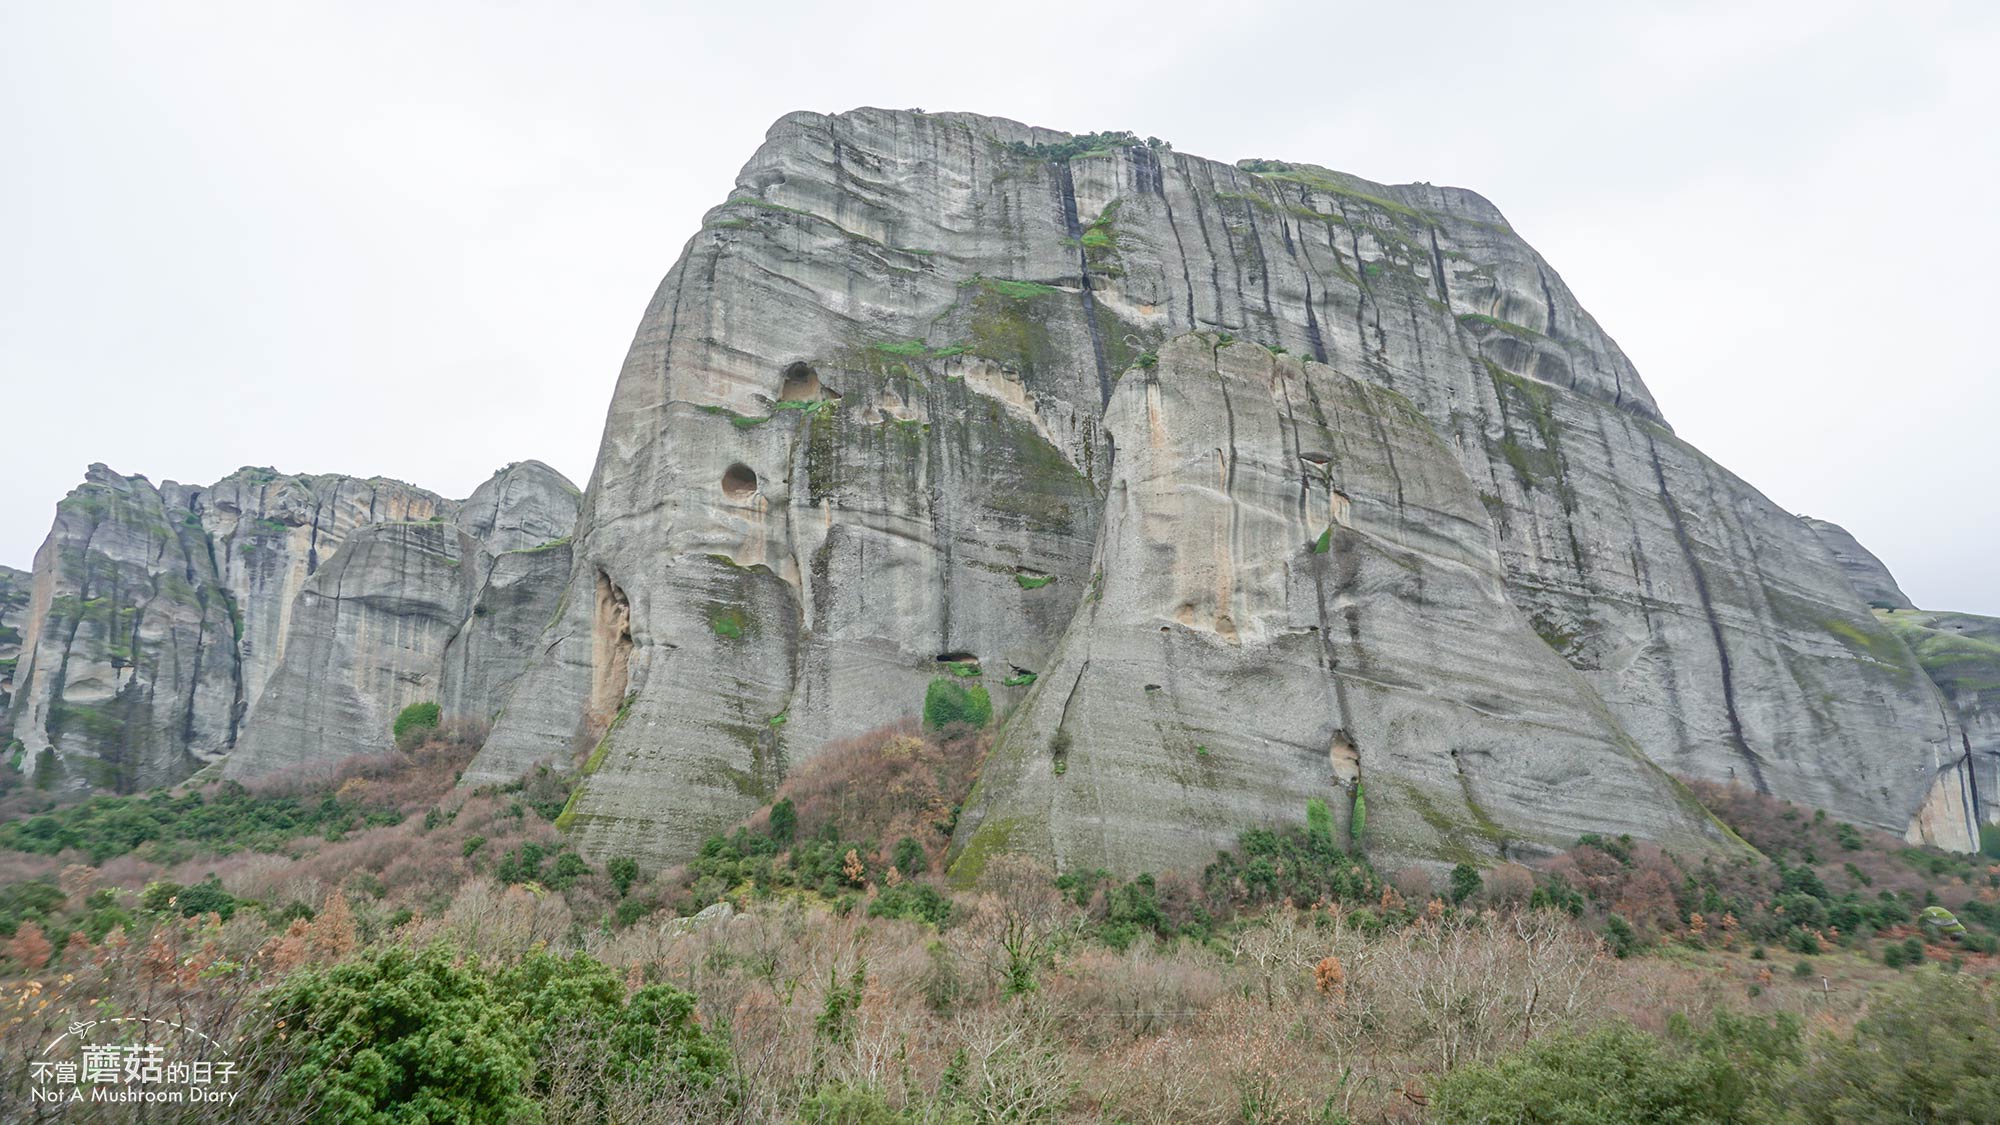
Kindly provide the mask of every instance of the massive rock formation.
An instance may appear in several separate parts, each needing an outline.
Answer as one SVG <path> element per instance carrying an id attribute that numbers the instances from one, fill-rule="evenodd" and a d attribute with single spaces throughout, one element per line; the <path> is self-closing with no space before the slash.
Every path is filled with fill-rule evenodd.
<path id="1" fill-rule="evenodd" d="M 570 568 L 568 535 L 574 526 L 579 495 L 569 481 L 540 462 L 523 462 L 497 473 L 445 520 L 382 522 L 363 528 L 305 582 L 291 615 L 284 656 L 249 716 L 241 740 L 224 765 L 224 776 L 248 778 L 297 767 L 330 768 L 353 756 L 390 750 L 392 720 L 409 703 L 438 701 L 449 717 L 489 722 L 533 653 L 533 640 L 550 620 Z"/>
<path id="2" fill-rule="evenodd" d="M 1964 802 L 1985 823 L 2000 824 L 2000 718 L 2000 619 L 1968 614 L 1916 610 L 1886 566 L 1842 526 L 1809 517 L 1799 517 L 1830 547 L 1858 596 L 1870 603 L 1878 620 L 1904 642 L 1946 701 L 1966 765 Z M 1921 817 L 1953 816 L 1951 791 L 1940 789 Z"/>
<path id="3" fill-rule="evenodd" d="M 1116 138 L 1079 138 L 972 115 L 865 110 L 782 118 L 657 291 L 616 387 L 562 606 L 468 779 L 496 779 L 597 746 L 567 821 L 590 851 L 671 860 L 766 797 L 785 770 L 824 743 L 915 712 L 940 662 L 980 665 L 1006 721 L 990 771 L 960 827 L 965 870 L 998 847 L 1127 871 L 1204 863 L 1219 840 L 1361 782 L 1385 853 L 1435 859 L 1532 854 L 1594 827 L 1693 842 L 1709 829 L 1658 770 L 1734 781 L 1955 848 L 1970 844 L 1967 783 L 1952 714 L 1904 644 L 1873 617 L 1817 534 L 1672 434 L 1632 365 L 1490 203 L 1463 189 L 1375 184 L 1309 165 L 1218 163 Z"/>
<path id="4" fill-rule="evenodd" d="M 461 506 L 399 481 L 332 476 L 290 476 L 248 467 L 211 486 L 158 485 L 93 464 L 83 485 L 59 503 L 54 527 L 36 559 L 30 604 L 19 629 L 23 635 L 5 724 L 19 748 L 22 765 L 43 787 L 131 790 L 173 782 L 229 753 L 268 683 L 285 664 L 303 592 L 351 539 L 373 538 L 377 527 L 414 525 L 457 536 L 445 521 Z M 527 530 L 555 528 L 545 538 L 567 536 L 560 503 L 531 488 L 524 504 L 498 505 L 478 495 L 464 507 L 478 527 L 511 545 Z M 480 718 L 490 716 L 502 673 L 467 696 Z M 573 513 L 575 490 L 545 467 L 533 466 L 527 477 L 554 476 Z M 482 493 L 523 477 L 519 468 L 499 476 Z M 517 670 L 524 653 L 507 656 Z M 483 584 L 489 568 L 474 568 Z"/>
<path id="5" fill-rule="evenodd" d="M 1809 517 L 1800 517 L 1830 551 L 1859 597 L 1875 609 L 1909 609 L 1915 606 L 1902 591 L 1885 565 L 1844 528 L 1834 523 Z"/>
<path id="6" fill-rule="evenodd" d="M 1877 609 L 1876 616 L 1909 646 L 1925 671 L 1953 707 L 1963 730 L 1963 749 L 1973 767 L 1973 778 L 1985 823 L 2000 824 L 2000 619 L 1961 613 Z"/>
<path id="7" fill-rule="evenodd" d="M 1563 844 L 1585 831 L 1628 833 L 1699 847 L 1707 817 L 1635 748 L 1585 680 L 1538 636 L 1507 596 L 1495 537 L 1472 482 L 1429 424 L 1401 395 L 1251 344 L 1184 335 L 1163 348 L 1156 367 L 1123 375 L 1103 420 L 1116 449 L 1092 591 L 983 774 L 982 799 L 962 822 L 972 844 L 958 874 L 969 877 L 998 845 L 1121 870 L 1144 869 L 1166 856 L 1226 847 L 1245 826 L 1297 819 L 1308 796 L 1324 797 L 1345 823 L 1354 795 L 1413 815 L 1376 816 L 1364 844 L 1379 853 L 1466 859 Z"/>
<path id="8" fill-rule="evenodd" d="M 30 600 L 32 575 L 0 565 L 0 715 L 4 715 L 10 699 Z M 0 727 L 0 734 L 4 734 L 4 727 Z"/>

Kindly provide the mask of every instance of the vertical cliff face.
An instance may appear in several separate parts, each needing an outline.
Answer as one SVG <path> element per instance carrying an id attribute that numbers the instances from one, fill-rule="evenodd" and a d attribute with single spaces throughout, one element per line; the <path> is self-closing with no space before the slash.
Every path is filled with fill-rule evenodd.
<path id="1" fill-rule="evenodd" d="M 1963 745 L 1983 819 L 1987 823 L 2000 823 L 2000 619 L 1967 614 L 1906 609 L 1877 609 L 1876 616 L 1911 648 L 1925 671 L 1953 707 L 1963 731 Z"/>
<path id="2" fill-rule="evenodd" d="M 1242 341 L 1187 335 L 1165 345 L 1155 367 L 1124 374 L 1108 404 L 1104 425 L 1116 448 L 1092 585 L 1048 667 L 988 761 L 972 813 L 960 820 L 967 846 L 956 876 L 970 879 L 995 848 L 1026 849 L 1077 866 L 1146 869 L 1164 855 L 1212 855 L 1248 826 L 1296 820 L 1308 797 L 1325 798 L 1344 831 L 1355 799 L 1365 794 L 1372 815 L 1364 844 L 1377 853 L 1461 859 L 1541 853 L 1586 832 L 1628 832 L 1700 848 L 1713 832 L 1704 813 L 1636 750 L 1585 680 L 1539 637 L 1507 596 L 1495 539 L 1472 483 L 1426 419 L 1398 394 Z"/>
<path id="3" fill-rule="evenodd" d="M 329 475 L 290 476 L 248 467 L 209 487 L 150 482 L 96 465 L 81 486 L 61 502 L 51 534 L 38 556 L 29 599 L 16 628 L 23 634 L 6 718 L 26 770 L 44 787 L 130 790 L 171 783 L 233 751 L 275 674 L 285 666 L 302 596 L 352 541 L 369 541 L 363 552 L 379 560 L 381 528 L 423 527 L 442 543 L 441 558 L 458 559 L 457 504 L 400 482 Z M 546 467 L 531 463 L 505 471 L 465 505 L 476 528 L 511 550 L 525 536 L 559 539 L 574 525 L 575 489 Z M 525 657 L 519 650 L 499 659 L 491 651 L 462 661 L 470 687 L 462 702 L 489 718 L 497 695 Z M 396 665 L 372 650 L 409 647 L 399 626 L 369 636 L 351 657 Z M 453 592 L 447 636 L 457 633 L 470 613 L 469 593 Z M 530 627 L 504 614 L 508 628 L 527 630 L 546 623 L 558 579 Z M 481 587 L 493 568 L 489 554 L 474 569 Z M 521 587 L 523 567 L 503 575 L 503 585 Z M 495 600 L 521 602 L 521 589 Z"/>
<path id="4" fill-rule="evenodd" d="M 0 565 L 0 718 L 4 718 L 10 701 L 31 599 L 32 574 Z M 0 722 L 0 735 L 5 733 L 4 722 Z"/>
<path id="5" fill-rule="evenodd" d="M 568 536 L 575 524 L 578 494 L 572 483 L 540 462 L 522 462 L 501 470 L 445 519 L 376 522 L 353 533 L 341 550 L 304 582 L 290 615 L 283 654 L 223 770 L 226 776 L 246 779 L 290 769 L 330 769 L 348 758 L 389 750 L 394 716 L 411 703 L 439 701 L 447 718 L 489 723 L 534 650 L 532 640 L 549 623 L 569 571 Z"/>
<path id="6" fill-rule="evenodd" d="M 239 619 L 232 592 L 224 585 L 199 515 L 175 503 L 172 489 L 92 465 L 83 484 L 60 502 L 52 531 L 36 557 L 31 601 L 9 714 L 25 767 L 43 787 L 131 790 L 174 781 L 224 753 L 233 742 L 243 686 L 233 652 Z"/>
<path id="7" fill-rule="evenodd" d="M 1945 703 L 1953 742 L 1965 767 L 1955 775 L 1941 778 L 1912 827 L 1911 840 L 1923 838 L 1923 824 L 1967 818 L 2000 824 L 2000 705 L 2000 620 L 1968 614 L 1916 610 L 1886 566 L 1840 525 L 1807 517 L 1800 518 L 1833 552 L 1855 593 L 1872 606 L 1875 618 L 1911 651 L 1926 676 L 1936 685 Z"/>
<path id="8" fill-rule="evenodd" d="M 1273 815 L 1342 779 L 1324 729 L 1333 684 L 1353 684 L 1357 666 L 1397 668 L 1339 728 L 1383 784 L 1370 787 L 1371 820 L 1411 855 L 1494 855 L 1556 838 L 1581 821 L 1549 812 L 1550 762 L 1574 761 L 1570 785 L 1668 836 L 1691 830 L 1672 793 L 1647 787 L 1631 748 L 1667 771 L 1735 780 L 1904 831 L 1939 784 L 1953 785 L 1956 740 L 1950 713 L 1905 647 L 1866 611 L 1838 561 L 1810 529 L 1671 434 L 1633 367 L 1491 203 L 1453 188 L 1380 186 L 1310 165 L 1248 162 L 1235 167 L 1121 140 L 1080 138 L 972 115 L 865 110 L 782 118 L 648 306 L 616 389 L 561 612 L 470 776 L 496 778 L 601 744 L 571 817 L 587 846 L 671 860 L 767 796 L 777 777 L 825 741 L 916 711 L 940 658 L 979 661 L 1000 711 L 1018 706 L 1002 740 L 1028 790 L 991 783 L 973 812 L 983 831 L 1031 806 L 1043 820 L 1022 832 L 1066 863 L 1110 862 L 1124 869 L 1200 862 L 1239 818 Z M 1208 654 L 1188 665 L 1213 681 L 1170 723 L 1164 685 L 1156 702 L 1121 699 L 1106 667 L 1085 672 L 1098 621 L 1132 650 L 1134 630 Z M 1331 452 L 1309 444 L 1347 442 L 1381 457 L 1319 561 L 1290 558 Z M 1309 435 L 1292 422 L 1245 424 L 1256 449 L 1228 441 L 1238 385 L 1347 396 L 1353 410 Z M 1197 361 L 1184 334 L 1203 332 L 1312 360 L 1316 375 L 1248 376 L 1236 360 Z M 1328 581 L 1315 568 L 1356 582 L 1329 620 L 1363 623 L 1327 637 L 1296 583 Z M 1436 444 L 1354 427 L 1391 391 Z M 1434 611 L 1463 631 L 1429 674 L 1408 643 Z M 1279 450 L 1327 453 L 1296 465 L 1300 515 L 1273 516 Z M 1134 562 L 1190 537 L 1193 573 L 1154 574 Z M 1134 820 L 1160 800 L 1201 831 L 1146 833 Z M 1204 745 L 1228 766 L 1181 763 L 1140 747 Z M 1143 470 L 1133 459 L 1155 416 L 1170 419 L 1161 451 Z M 1386 580 L 1389 555 L 1412 560 L 1418 593 Z M 1923 830 L 1964 847 L 1968 826 L 1933 818 Z M 1046 760 L 1066 732 L 1075 774 Z M 1153 728 L 1129 749 L 1114 747 L 1144 717 Z M 1282 639 L 1282 628 L 1320 628 L 1321 640 Z M 1547 651 L 1519 652 L 1521 622 Z M 1524 684 L 1560 683 L 1529 707 Z"/>
<path id="9" fill-rule="evenodd" d="M 379 522 L 419 522 L 451 515 L 454 504 L 430 492 L 384 478 L 363 480 L 339 475 L 285 476 L 268 469 L 244 468 L 207 488 L 165 485 L 168 503 L 196 514 L 212 543 L 218 575 L 236 604 L 241 632 L 240 655 L 245 708 L 254 703 L 282 658 L 292 608 L 303 585 L 355 530 Z"/>

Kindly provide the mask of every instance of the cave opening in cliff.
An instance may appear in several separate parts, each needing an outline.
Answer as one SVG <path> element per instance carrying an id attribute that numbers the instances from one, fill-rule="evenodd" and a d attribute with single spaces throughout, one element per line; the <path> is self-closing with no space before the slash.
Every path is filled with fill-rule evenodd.
<path id="1" fill-rule="evenodd" d="M 819 378 L 814 368 L 804 362 L 796 362 L 784 368 L 779 400 L 787 402 L 802 401 L 816 401 L 824 397 Z"/>
<path id="2" fill-rule="evenodd" d="M 758 478 L 756 472 L 740 462 L 731 464 L 725 471 L 721 480 L 722 491 L 729 499 L 744 500 L 755 494 L 758 488 Z"/>
<path id="3" fill-rule="evenodd" d="M 962 651 L 951 651 L 938 654 L 936 658 L 937 663 L 954 664 L 979 664 L 979 658 L 976 654 Z"/>

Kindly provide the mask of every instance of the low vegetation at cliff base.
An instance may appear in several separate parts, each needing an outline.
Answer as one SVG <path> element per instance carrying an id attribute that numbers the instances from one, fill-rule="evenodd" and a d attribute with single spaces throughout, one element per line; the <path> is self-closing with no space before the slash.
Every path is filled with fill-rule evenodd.
<path id="1" fill-rule="evenodd" d="M 46 794 L 15 786 L 0 839 L 0 922 L 11 1022 L 1 1027 L 0 1097 L 20 1099 L 31 1082 L 25 1061 L 71 1023 L 167 1008 L 234 1047 L 245 1096 L 230 1119 L 333 1122 L 502 1121 L 975 1123 L 980 1122 L 1823 1122 L 1997 1119 L 2000 864 L 1932 851 L 1742 790 L 1697 786 L 1698 796 L 1762 855 L 1691 861 L 1632 838 L 1589 836 L 1547 863 L 1375 868 L 1360 793 L 1304 800 L 1297 821 L 1250 830 L 1198 872 L 1057 871 L 1000 848 L 963 887 L 945 877 L 960 816 L 993 737 L 990 719 L 932 722 L 926 717 L 827 748 L 791 772 L 770 803 L 675 868 L 651 869 L 630 856 L 587 857 L 555 825 L 575 779 L 544 766 L 512 784 L 462 791 L 451 784 L 477 733 L 434 727 L 410 748 L 335 775 L 53 805 Z M 944 674 L 935 682 L 968 693 L 978 678 Z M 203 1120 L 153 1107 L 148 1120 Z"/>

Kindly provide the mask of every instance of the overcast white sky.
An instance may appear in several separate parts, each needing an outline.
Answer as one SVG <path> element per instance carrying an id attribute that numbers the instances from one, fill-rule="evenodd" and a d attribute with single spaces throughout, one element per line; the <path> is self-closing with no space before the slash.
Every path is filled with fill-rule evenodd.
<path id="1" fill-rule="evenodd" d="M 1842 522 L 1882 555 L 1919 605 L 2000 614 L 2000 491 L 1994 473 L 2000 402 L 1988 337 L 1999 305 L 2000 23 L 1993 4 L 1149 4 L 1065 3 L 449 4 L 0 3 L 0 562 L 26 568 L 60 498 L 95 460 L 129 473 L 207 483 L 241 465 L 396 476 L 459 497 L 508 460 L 540 457 L 585 483 L 620 360 L 650 292 L 778 115 L 872 105 L 977 111 L 1073 131 L 1126 128 L 1223 161 L 1255 156 L 1313 161 L 1379 180 L 1463 184 L 1494 200 L 1631 355 L 1679 432 L 1789 509 Z"/>

